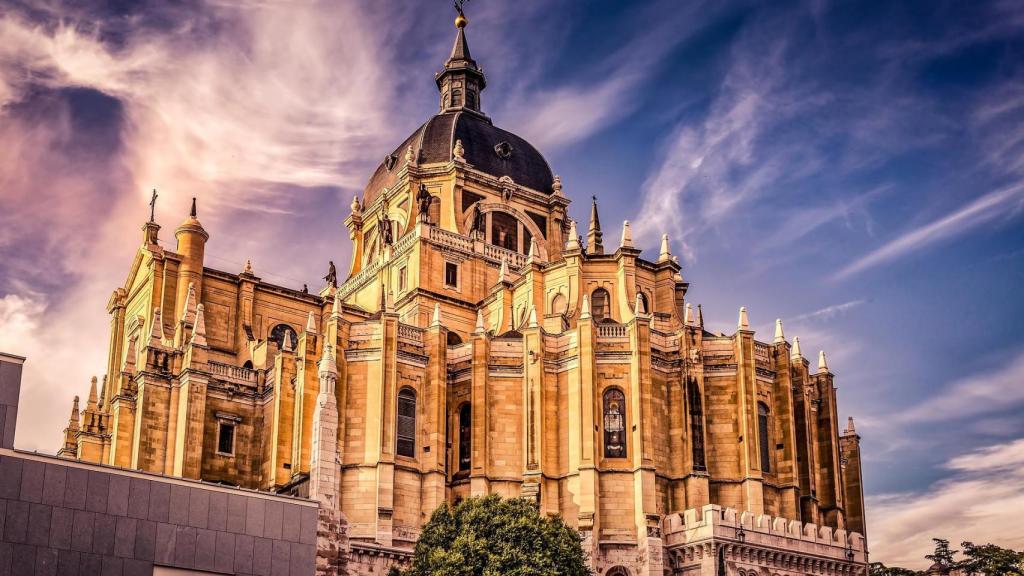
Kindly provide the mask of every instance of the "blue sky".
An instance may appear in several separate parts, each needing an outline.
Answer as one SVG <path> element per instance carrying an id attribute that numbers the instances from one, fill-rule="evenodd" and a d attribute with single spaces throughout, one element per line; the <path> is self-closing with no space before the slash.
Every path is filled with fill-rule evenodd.
<path id="1" fill-rule="evenodd" d="M 841 416 L 854 415 L 864 443 L 869 529 L 875 559 L 918 566 L 932 535 L 1024 546 L 1016 517 L 1024 512 L 1024 225 L 1024 7 L 1017 2 L 504 2 L 476 0 L 467 4 L 469 45 L 489 78 L 482 105 L 497 124 L 532 140 L 562 178 L 576 219 L 586 221 L 589 196 L 598 196 L 606 237 L 617 238 L 619 221 L 629 218 L 639 244 L 652 251 L 666 232 L 711 329 L 732 333 L 741 304 L 764 339 L 778 316 L 809 356 L 826 349 L 839 389 Z M 8 3 L 0 13 L 0 197 L 0 350 L 29 355 L 20 446 L 53 451 L 72 395 L 86 393 L 89 375 L 103 371 L 108 324 L 104 309 L 110 291 L 122 281 L 139 240 L 150 188 L 161 189 L 157 215 L 166 243 L 194 194 L 210 236 L 208 265 L 238 272 L 248 257 L 265 280 L 291 286 L 316 286 L 328 259 L 346 263 L 350 249 L 341 222 L 378 160 L 436 110 L 434 78 L 451 45 L 453 12 L 447 1 L 276 3 Z"/>

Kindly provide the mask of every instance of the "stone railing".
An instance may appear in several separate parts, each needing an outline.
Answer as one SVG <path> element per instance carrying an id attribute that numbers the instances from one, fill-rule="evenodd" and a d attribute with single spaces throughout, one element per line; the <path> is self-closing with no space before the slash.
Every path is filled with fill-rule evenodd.
<path id="1" fill-rule="evenodd" d="M 231 365 L 213 361 L 208 363 L 211 374 L 231 379 L 253 384 L 257 383 L 258 374 L 256 370 Z"/>
<path id="2" fill-rule="evenodd" d="M 598 338 L 628 338 L 628 328 L 626 324 L 612 323 L 596 323 L 597 331 Z"/>
<path id="3" fill-rule="evenodd" d="M 423 346 L 424 340 L 424 329 L 410 325 L 399 323 L 397 331 L 399 340 L 411 344 L 418 346 Z"/>
<path id="4" fill-rule="evenodd" d="M 500 261 L 507 260 L 510 270 L 517 270 L 523 267 L 526 262 L 526 256 L 517 252 L 489 244 L 484 244 L 484 256 L 491 259 Z"/>
<path id="5" fill-rule="evenodd" d="M 439 245 L 446 246 L 460 250 L 469 252 L 473 252 L 473 241 L 468 237 L 451 232 L 435 226 L 430 226 L 429 239 Z"/>

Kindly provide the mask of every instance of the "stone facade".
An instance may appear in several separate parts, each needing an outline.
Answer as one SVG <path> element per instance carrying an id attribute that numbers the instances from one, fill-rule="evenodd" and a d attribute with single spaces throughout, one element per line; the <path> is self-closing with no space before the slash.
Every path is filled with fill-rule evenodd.
<path id="1" fill-rule="evenodd" d="M 685 569 L 666 559 L 674 514 L 712 504 L 828 528 L 835 533 L 864 530 L 858 435 L 840 432 L 834 383 L 822 352 L 816 372 L 778 325 L 771 343 L 756 340 L 743 308 L 734 334 L 715 334 L 704 329 L 702 311 L 686 300 L 688 286 L 666 236 L 655 260 L 642 259 L 626 222 L 616 249 L 606 249 L 595 199 L 585 242 L 567 213 L 569 198 L 539 152 L 519 138 L 494 126 L 479 105 L 485 77 L 470 55 L 462 19 L 452 54 L 438 78 L 441 110 L 385 159 L 345 220 L 354 248 L 347 279 L 313 294 L 264 282 L 249 264 L 238 274 L 205 267 L 206 232 L 193 212 L 177 230 L 174 250 L 158 242 L 159 224 L 149 221 L 127 279 L 108 302 L 112 328 L 106 378 L 95 382 L 83 412 L 76 401 L 60 453 L 68 458 L 316 498 L 322 503 L 321 535 L 340 534 L 318 562 L 318 573 L 331 574 L 338 565 L 355 574 L 378 574 L 407 561 L 423 524 L 438 505 L 493 492 L 537 501 L 543 513 L 557 513 L 583 534 L 586 551 L 597 574 L 659 575 Z"/>

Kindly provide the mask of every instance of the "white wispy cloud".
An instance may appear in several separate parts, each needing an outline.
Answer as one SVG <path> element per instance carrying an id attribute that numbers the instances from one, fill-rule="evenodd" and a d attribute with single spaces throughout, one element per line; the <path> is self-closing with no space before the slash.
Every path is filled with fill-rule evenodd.
<path id="1" fill-rule="evenodd" d="M 866 303 L 866 300 L 858 299 L 824 307 L 823 308 L 799 315 L 793 318 L 794 323 L 805 320 L 824 320 L 833 318 L 848 311 L 849 310 Z"/>
<path id="2" fill-rule="evenodd" d="M 928 398 L 916 404 L 910 409 L 896 416 L 900 421 L 923 422 L 947 421 L 952 417 L 959 419 L 969 419 L 984 414 L 1006 411 L 1024 403 L 1024 388 L 1021 384 L 1024 380 L 1024 352 L 1020 352 L 1007 363 L 987 372 L 978 373 L 952 383 Z"/>
<path id="3" fill-rule="evenodd" d="M 173 249 L 173 227 L 185 215 L 190 195 L 200 197 L 200 217 L 211 233 L 210 262 L 242 262 L 254 252 L 267 273 L 273 270 L 286 277 L 309 277 L 302 267 L 318 266 L 308 253 L 301 263 L 291 253 L 311 248 L 289 240 L 307 235 L 310 224 L 293 215 L 299 210 L 310 211 L 310 197 L 321 201 L 317 215 L 334 201 L 338 215 L 344 214 L 352 191 L 361 189 L 372 163 L 398 138 L 406 96 L 389 77 L 400 67 L 394 54 L 415 15 L 371 3 L 242 4 L 209 2 L 183 8 L 159 6 L 171 28 L 144 27 L 137 18 L 100 20 L 56 4 L 26 14 L 6 10 L 0 19 L 0 132 L 6 145 L 0 168 L 0 271 L 0 326 L 0 350 L 27 356 L 17 443 L 22 448 L 55 450 L 73 394 L 85 394 L 89 377 L 105 370 L 108 317 L 103 307 L 112 289 L 122 283 L 137 245 L 149 189 L 160 188 L 157 218 L 165 227 L 161 238 Z M 103 94 L 112 113 L 111 143 L 96 141 L 97 126 L 78 127 L 67 92 L 71 90 Z M 316 256 L 343 261 L 348 246 L 340 241 L 315 246 Z M 344 201 L 325 192 L 347 187 Z"/>
<path id="4" fill-rule="evenodd" d="M 945 466 L 950 473 L 949 477 L 916 491 L 867 496 L 868 534 L 871 560 L 914 569 L 924 569 L 930 564 L 923 557 L 934 549 L 931 538 L 945 538 L 956 544 L 963 541 L 994 544 L 1015 549 L 1024 548 L 1024 533 L 1020 529 L 1020 511 L 1024 509 L 1024 437 L 1004 444 L 983 447 L 949 459 Z"/>
<path id="5" fill-rule="evenodd" d="M 936 244 L 966 233 L 984 224 L 1018 213 L 1024 204 L 1024 183 L 1018 183 L 990 192 L 974 200 L 954 211 L 934 221 L 906 232 L 849 264 L 833 275 L 833 280 L 842 280 L 872 268 L 888 263 Z"/>

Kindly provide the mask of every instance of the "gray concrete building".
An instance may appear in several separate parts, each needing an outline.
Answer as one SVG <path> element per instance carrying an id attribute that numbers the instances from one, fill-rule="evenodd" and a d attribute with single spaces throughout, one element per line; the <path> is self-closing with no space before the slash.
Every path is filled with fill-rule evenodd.
<path id="1" fill-rule="evenodd" d="M 279 576 L 309 576 L 315 572 L 318 506 L 314 501 L 92 464 L 13 449 L 23 358 L 0 353 L 0 576 L 176 576 L 217 574 Z"/>

